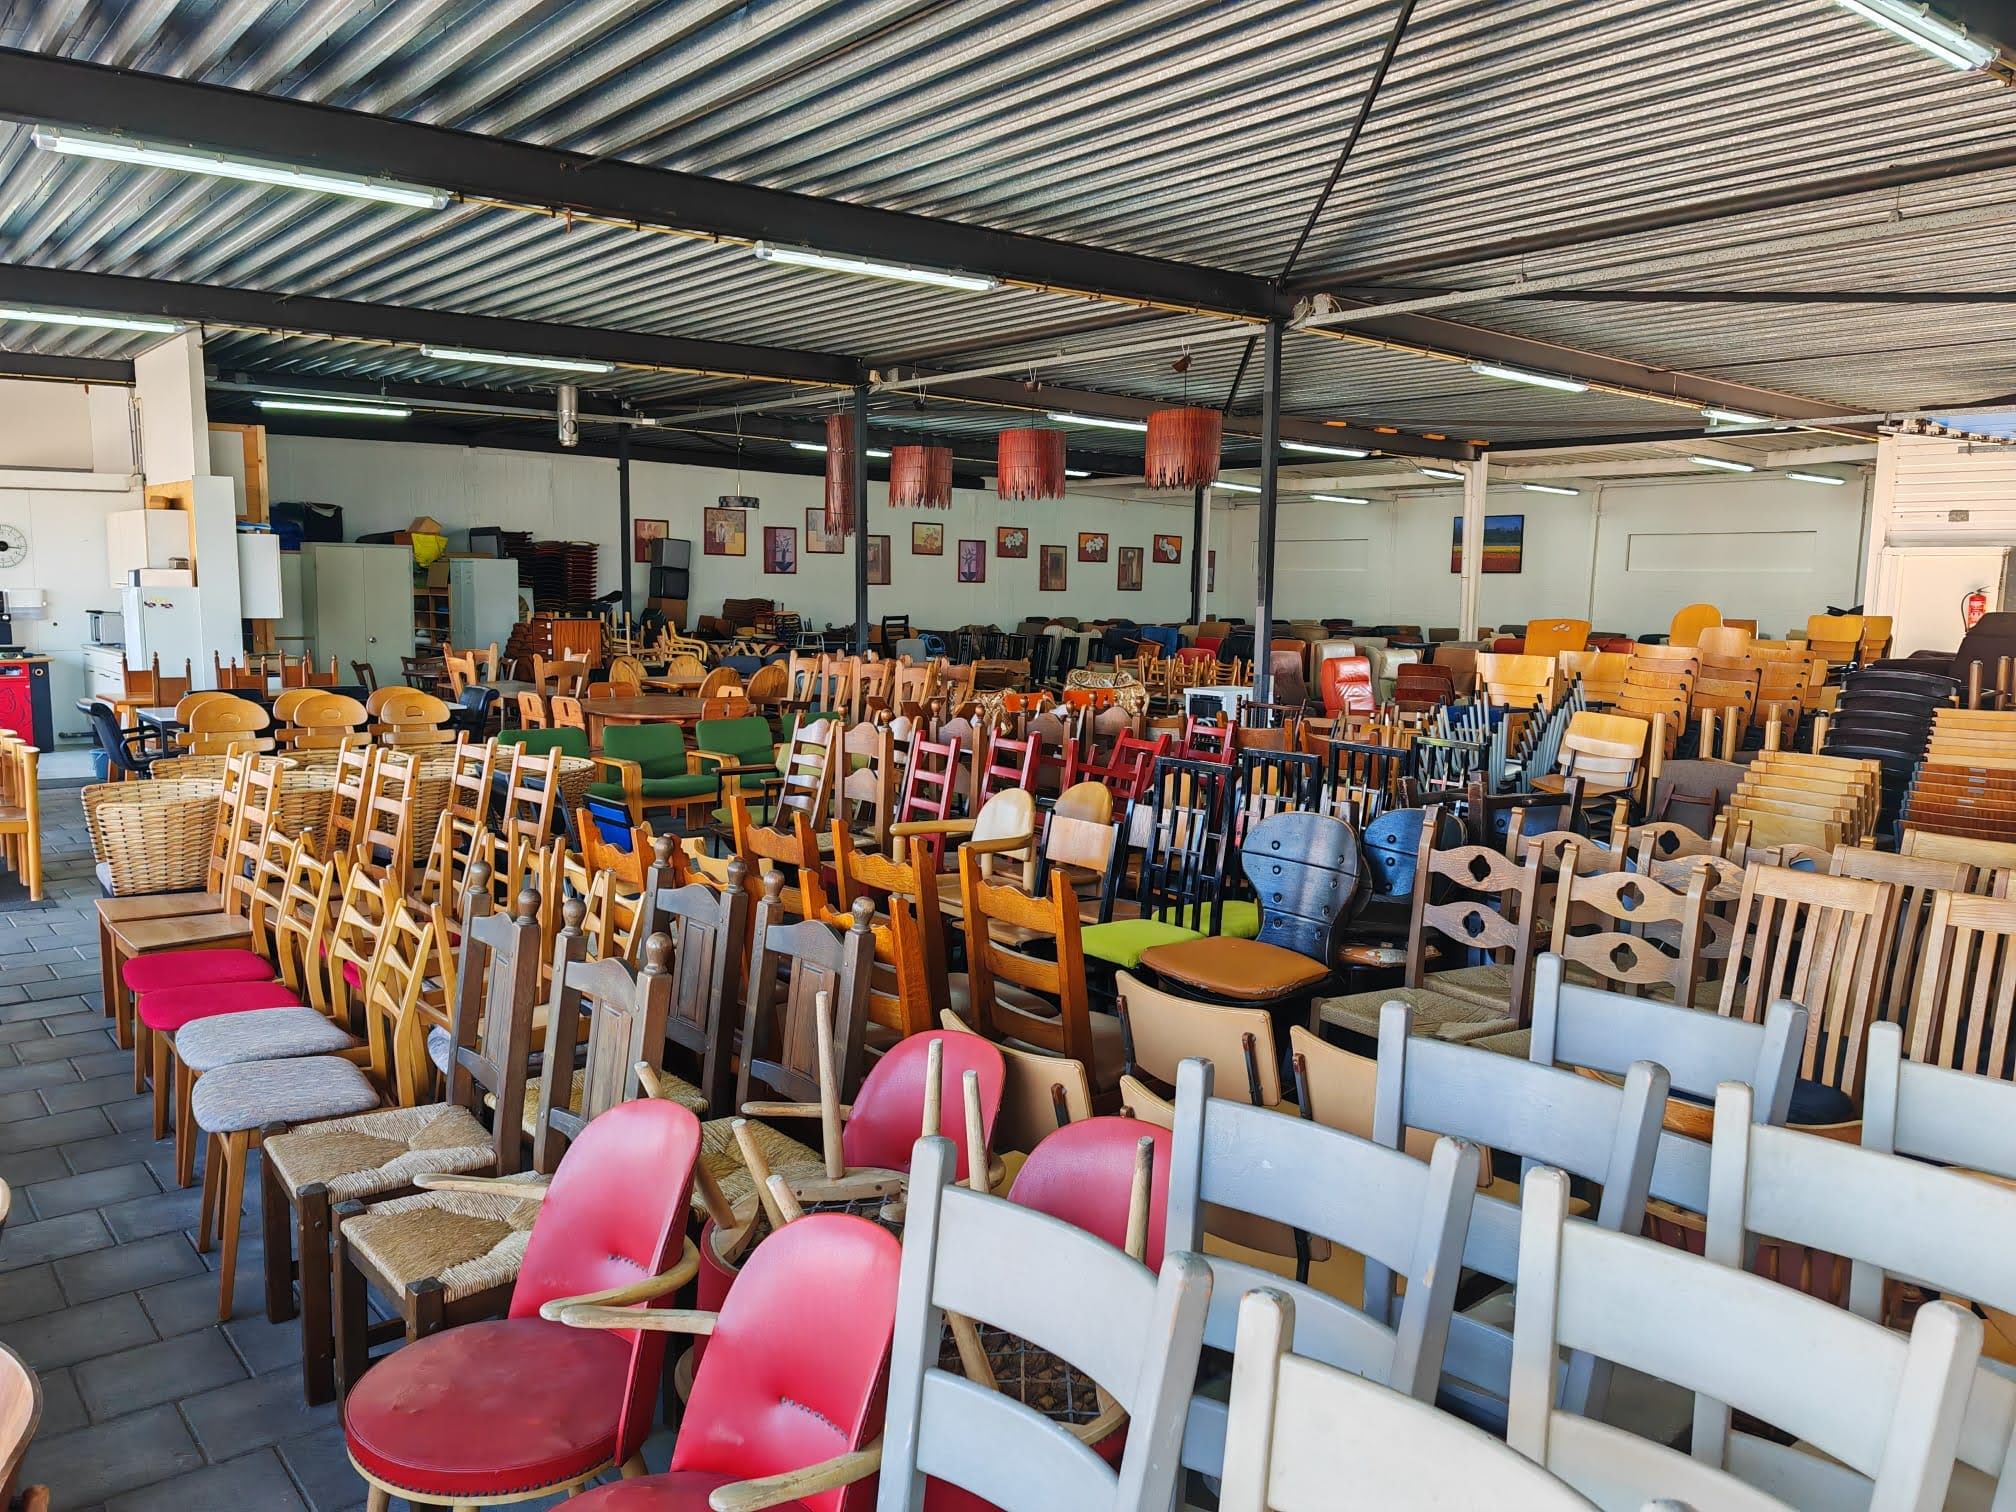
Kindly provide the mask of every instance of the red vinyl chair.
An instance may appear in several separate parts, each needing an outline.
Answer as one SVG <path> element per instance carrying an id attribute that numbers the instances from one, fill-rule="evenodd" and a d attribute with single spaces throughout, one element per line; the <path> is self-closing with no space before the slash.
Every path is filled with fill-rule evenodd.
<path id="1" fill-rule="evenodd" d="M 656 1306 L 693 1277 L 697 1259 L 690 1247 L 680 1256 L 701 1129 L 693 1113 L 666 1099 L 642 1099 L 619 1104 L 585 1126 L 545 1187 L 521 1178 L 421 1177 L 422 1187 L 477 1191 L 540 1203 L 506 1318 L 467 1324 L 418 1339 L 368 1369 L 343 1403 L 343 1426 L 350 1459 L 370 1487 L 368 1512 L 385 1512 L 394 1494 L 416 1505 L 464 1506 L 573 1490 L 617 1467 L 641 1472 L 638 1451 L 652 1425 L 665 1336 L 649 1329 L 571 1329 L 556 1320 L 567 1306 Z"/>
<path id="2" fill-rule="evenodd" d="M 906 1037 L 888 1050 L 865 1076 L 844 1121 L 841 1150 L 848 1171 L 869 1168 L 908 1171 L 912 1151 L 922 1129 L 930 1046 L 935 1042 L 943 1045 L 940 1096 L 943 1134 L 957 1149 L 957 1180 L 967 1180 L 969 1156 L 963 1112 L 963 1075 L 968 1069 L 978 1072 L 983 1133 L 990 1143 L 1006 1080 L 1005 1059 L 993 1044 L 977 1035 L 935 1031 Z"/>
<path id="3" fill-rule="evenodd" d="M 1362 656 L 1339 656 L 1327 659 L 1321 665 L 1321 694 L 1325 715 L 1334 718 L 1341 714 L 1370 715 L 1377 712 L 1377 698 L 1370 659 Z"/>
<path id="4" fill-rule="evenodd" d="M 708 1348 L 698 1365 L 668 1472 L 609 1484 L 575 1499 L 579 1512 L 707 1512 L 710 1496 L 725 1486 L 762 1501 L 767 1478 L 788 1478 L 792 1496 L 769 1504 L 809 1512 L 867 1512 L 874 1504 L 876 1451 L 860 1452 L 881 1430 L 883 1376 L 893 1329 L 901 1251 L 898 1240 L 876 1224 L 848 1215 L 816 1213 L 786 1224 L 755 1247 L 718 1313 L 658 1311 L 650 1314 L 647 1329 L 693 1333 L 706 1327 Z M 562 1321 L 584 1328 L 622 1328 L 630 1319 L 624 1311 L 600 1306 L 564 1309 Z"/>
<path id="5" fill-rule="evenodd" d="M 1066 1124 L 1042 1139 L 1030 1153 L 1017 1176 L 1009 1200 L 1095 1234 L 1117 1248 L 1124 1248 L 1138 1141 L 1146 1137 L 1154 1143 L 1149 1222 L 1144 1262 L 1159 1272 L 1163 1255 L 1173 1136 L 1168 1129 L 1131 1117 L 1101 1116 Z"/>

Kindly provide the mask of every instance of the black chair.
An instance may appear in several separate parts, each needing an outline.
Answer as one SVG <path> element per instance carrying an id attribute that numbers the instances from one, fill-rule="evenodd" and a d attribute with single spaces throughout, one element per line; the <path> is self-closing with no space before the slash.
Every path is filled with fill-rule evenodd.
<path id="1" fill-rule="evenodd" d="M 1410 787 L 1415 774 L 1412 748 L 1391 748 L 1376 743 L 1329 740 L 1323 780 L 1329 811 L 1347 819 L 1363 831 L 1373 820 L 1399 802 Z"/>
<path id="2" fill-rule="evenodd" d="M 1156 762 L 1147 794 L 1135 801 L 1127 820 L 1127 843 L 1117 847 L 1102 888 L 1098 922 L 1084 927 L 1081 940 L 1095 997 L 1106 984 L 1111 968 L 1134 969 L 1146 947 L 1193 934 L 1217 936 L 1227 929 L 1225 889 L 1227 850 L 1226 825 L 1234 781 L 1233 769 L 1222 763 L 1164 758 Z M 1249 936 L 1258 928 L 1251 904 L 1233 907 L 1233 928 Z M 1130 850 L 1139 847 L 1140 857 L 1131 885 L 1127 883 Z"/>
<path id="3" fill-rule="evenodd" d="M 1323 784 L 1323 759 L 1313 754 L 1247 748 L 1236 753 L 1232 841 L 1239 846 L 1253 827 L 1276 813 L 1291 810 L 1319 810 Z"/>
<path id="4" fill-rule="evenodd" d="M 378 683 L 375 669 L 371 663 L 363 661 L 353 661 L 352 665 L 354 674 L 367 693 L 377 691 Z"/>
<path id="5" fill-rule="evenodd" d="M 167 749 L 158 743 L 157 733 L 140 726 L 123 730 L 117 723 L 116 711 L 107 703 L 94 701 L 86 712 L 97 744 L 106 753 L 109 773 L 142 778 L 151 777 L 151 763 L 168 755 Z"/>
<path id="6" fill-rule="evenodd" d="M 480 741 L 485 737 L 499 698 L 496 688 L 485 686 L 473 686 L 464 690 L 449 711 L 448 727 L 459 732 L 466 732 L 472 741 Z"/>
<path id="7" fill-rule="evenodd" d="M 1422 830 L 1430 808 L 1409 807 L 1389 810 L 1364 825 L 1359 837 L 1365 898 L 1344 949 L 1344 959 L 1353 965 L 1377 965 L 1386 952 L 1405 945 L 1416 882 Z M 1446 809 L 1437 805 L 1438 827 L 1435 849 L 1451 849 L 1464 843 L 1463 829 Z"/>
<path id="8" fill-rule="evenodd" d="M 1529 835 L 1574 828 L 1580 810 L 1583 786 L 1581 777 L 1565 777 L 1562 792 L 1522 791 L 1493 794 L 1486 791 L 1486 784 L 1480 779 L 1473 779 L 1469 786 L 1466 813 L 1467 843 L 1504 851 L 1509 836 L 1513 812 L 1523 809 L 1528 814 L 1523 831 Z"/>

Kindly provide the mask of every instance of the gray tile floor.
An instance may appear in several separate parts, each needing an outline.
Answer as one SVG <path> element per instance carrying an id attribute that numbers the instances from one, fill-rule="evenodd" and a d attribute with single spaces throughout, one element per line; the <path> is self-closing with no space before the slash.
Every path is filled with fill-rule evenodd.
<path id="1" fill-rule="evenodd" d="M 14 1190 L 14 1211 L 0 1240 L 0 1334 L 41 1376 L 45 1410 L 22 1483 L 49 1485 L 57 1512 L 168 1512 L 172 1509 L 335 1512 L 363 1505 L 363 1487 L 347 1461 L 335 1408 L 302 1404 L 299 1324 L 270 1325 L 264 1317 L 254 1169 L 232 1319 L 220 1325 L 215 1260 L 194 1248 L 198 1191 L 174 1187 L 171 1146 L 152 1140 L 150 1099 L 132 1094 L 130 1054 L 118 1051 L 101 1010 L 91 860 L 77 787 L 44 787 L 45 908 L 0 903 L 0 1175 Z M 663 1469 L 669 1443 L 662 1431 L 646 1458 Z"/>

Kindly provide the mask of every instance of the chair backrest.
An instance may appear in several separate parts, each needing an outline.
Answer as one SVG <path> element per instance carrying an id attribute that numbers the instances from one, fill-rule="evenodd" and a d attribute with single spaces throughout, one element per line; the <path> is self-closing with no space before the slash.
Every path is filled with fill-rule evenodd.
<path id="1" fill-rule="evenodd" d="M 1129 843 L 1141 846 L 1135 893 L 1142 917 L 1160 919 L 1207 934 L 1217 934 L 1221 927 L 1229 816 L 1235 774 L 1225 765 L 1210 761 L 1182 761 L 1164 757 L 1157 761 L 1143 801 L 1137 801 L 1129 816 Z M 1106 900 L 1116 897 L 1124 855 L 1110 874 Z M 1101 917 L 1111 918 L 1110 902 L 1104 902 Z"/>
<path id="2" fill-rule="evenodd" d="M 522 840 L 535 845 L 544 843 L 553 832 L 553 818 L 559 796 L 559 767 L 565 745 L 555 740 L 541 753 L 535 753 L 528 741 L 513 746 L 500 832 L 506 841 Z"/>
<path id="3" fill-rule="evenodd" d="M 930 1094 L 928 1072 L 933 1044 L 938 1045 L 942 1070 L 937 1100 L 945 1133 L 956 1151 L 956 1180 L 968 1180 L 971 1158 L 964 1118 L 944 1115 L 943 1111 L 962 1106 L 964 1073 L 971 1071 L 977 1075 L 983 1138 L 990 1140 L 1005 1081 L 1005 1063 L 996 1047 L 980 1036 L 935 1030 L 900 1041 L 877 1060 L 862 1080 L 843 1130 L 842 1153 L 848 1169 L 902 1169 L 920 1135 Z"/>
<path id="4" fill-rule="evenodd" d="M 1722 624 L 1722 616 L 1716 605 L 1704 603 L 1686 605 L 1674 614 L 1669 627 L 1668 644 L 1674 647 L 1694 647 L 1698 644 L 1701 630 Z"/>
<path id="5" fill-rule="evenodd" d="M 1857 846 L 1837 846 L 1828 869 L 1832 875 L 1888 882 L 1896 889 L 1894 925 L 1891 944 L 1881 962 L 1882 979 L 1878 987 L 1876 1017 L 1898 1023 L 1907 1022 L 1927 966 L 1933 905 L 1942 893 L 1968 893 L 1974 888 L 1975 869 L 1963 862 L 1899 854 Z"/>
<path id="6" fill-rule="evenodd" d="M 1241 851 L 1242 870 L 1260 903 L 1259 941 L 1329 964 L 1336 962 L 1357 899 L 1362 875 L 1356 836 L 1344 820 L 1320 813 L 1282 811 L 1249 829 Z"/>
<path id="7" fill-rule="evenodd" d="M 898 782 L 894 737 L 888 725 L 862 721 L 838 736 L 839 776 L 833 784 L 835 819 L 850 830 L 859 823 L 865 836 L 877 849 L 888 849 L 890 827 L 894 820 Z"/>
<path id="8" fill-rule="evenodd" d="M 1426 985 L 1429 935 L 1440 936 L 1444 948 L 1485 953 L 1508 964 L 1511 984 L 1508 1015 L 1521 1023 L 1526 1019 L 1535 944 L 1538 932 L 1541 852 L 1533 847 L 1522 864 L 1487 846 L 1469 845 L 1436 849 L 1442 811 L 1439 805 L 1425 810 L 1418 842 L 1416 876 L 1412 897 L 1406 985 L 1417 989 Z"/>
<path id="9" fill-rule="evenodd" d="M 789 1223 L 748 1253 L 708 1333 L 669 1465 L 670 1472 L 722 1475 L 744 1480 L 785 1473 L 860 1448 L 880 1430 L 883 1380 L 896 1311 L 901 1246 L 887 1230 L 864 1219 L 837 1213 L 815 1213 Z M 822 1512 L 867 1506 L 865 1488 L 840 1488 L 799 1497 L 799 1505 Z"/>
<path id="10" fill-rule="evenodd" d="M 751 965 L 743 1017 L 735 1102 L 738 1107 L 749 1100 L 751 1083 L 767 1086 L 786 1100 L 817 1102 L 820 1096 L 817 997 L 828 996 L 841 1100 L 850 1100 L 862 1076 L 868 995 L 873 975 L 872 903 L 864 897 L 854 901 L 851 926 L 844 931 L 812 918 L 786 924 L 782 875 L 774 872 L 763 878 L 763 893 L 753 912 Z"/>
<path id="11" fill-rule="evenodd" d="M 448 1101 L 480 1114 L 482 1093 L 491 1093 L 499 1110 L 522 1110 L 528 1078 L 534 1012 L 541 996 L 540 966 L 543 950 L 537 893 L 521 893 L 511 915 L 495 912 L 490 905 L 488 867 L 480 867 L 472 877 L 461 919 L 447 1071 Z M 498 1174 L 510 1174 L 523 1168 L 525 1149 L 521 1119 L 500 1114 L 494 1121 L 494 1157 Z"/>
<path id="12" fill-rule="evenodd" d="M 1876 1483 L 1860 1504 L 1875 1508 L 1935 1508 L 1943 1503 L 1980 1346 L 1981 1323 L 1949 1302 L 1926 1304 L 1909 1339 L 1777 1282 L 1689 1256 L 1671 1247 L 1569 1218 L 1568 1178 L 1557 1170 L 1536 1170 L 1524 1184 L 1508 1444 L 1577 1487 L 1600 1488 L 1607 1506 L 1667 1495 L 1699 1507 L 1774 1506 L 1731 1480 L 1750 1482 L 1750 1462 L 1719 1428 L 1729 1406 L 1763 1419 Z M 1585 1415 L 1580 1404 L 1555 1400 L 1556 1358 L 1563 1348 L 1596 1356 L 1698 1393 L 1691 1458 Z M 1828 1480 L 1826 1461 L 1786 1449 L 1771 1468 L 1802 1457 L 1816 1479 Z M 1841 1505 L 1837 1500 L 1812 1501 L 1768 1483 L 1767 1490 L 1800 1506 Z"/>
<path id="13" fill-rule="evenodd" d="M 1490 1435 L 1432 1406 L 1295 1350 L 1299 1341 L 1307 1349 L 1308 1329 L 1295 1300 L 1279 1288 L 1265 1287 L 1246 1292 L 1239 1304 L 1219 1506 L 1226 1512 L 1265 1512 L 1271 1508 L 1294 1508 L 1301 1512 L 1358 1507 L 1429 1510 L 1491 1504 L 1541 1512 L 1575 1512 L 1595 1504 Z"/>
<path id="14" fill-rule="evenodd" d="M 689 1110 L 663 1099 L 637 1099 L 612 1109 L 582 1132 L 556 1170 L 535 1218 L 512 1293 L 510 1317 L 534 1318 L 549 1300 L 630 1285 L 668 1271 L 681 1254 L 701 1133 L 698 1121 Z M 655 1423 L 655 1403 L 666 1334 L 640 1329 L 627 1335 L 630 1349 L 615 1447 L 618 1463 L 634 1455 Z M 645 1305 L 656 1308 L 670 1304 L 669 1292 Z"/>
<path id="15" fill-rule="evenodd" d="M 1585 847 L 1570 839 L 1555 884 L 1555 902 L 1549 942 L 1554 951 L 1607 983 L 1641 997 L 1663 987 L 1672 1002 L 1690 1007 L 1699 975 L 1710 879 L 1703 870 L 1693 871 L 1678 889 L 1646 873 L 1608 870 L 1587 875 L 1574 863 Z"/>
<path id="16" fill-rule="evenodd" d="M 1391 1150 L 1401 1150 L 1410 1127 L 1461 1138 L 1525 1161 L 1557 1166 L 1603 1187 L 1594 1222 L 1612 1231 L 1636 1232 L 1642 1223 L 1669 1079 L 1660 1066 L 1634 1061 L 1619 1085 L 1480 1049 L 1412 1035 L 1412 1012 L 1405 1004 L 1389 1001 L 1381 1011 L 1373 1138 Z M 1511 1367 L 1511 1339 L 1502 1329 L 1460 1313 L 1453 1319 L 1444 1369 L 1444 1391 L 1486 1413 L 1505 1395 Z M 1517 1205 L 1489 1195 L 1478 1196 L 1463 1254 L 1463 1266 L 1510 1282 L 1519 1273 L 1519 1218 Z M 1593 1362 L 1571 1363 L 1566 1399 L 1577 1406 L 1603 1385 L 1592 1377 Z"/>
<path id="17" fill-rule="evenodd" d="M 551 1172 L 594 1119 L 631 1097 L 638 1061 L 660 1065 L 671 989 L 669 940 L 661 934 L 648 939 L 642 952 L 644 965 L 635 973 L 617 959 L 585 960 L 584 901 L 570 897 L 562 907 L 563 924 L 553 943 L 545 1041 L 533 1137 L 535 1170 Z M 579 1054 L 584 1016 L 587 1021 L 585 1055 Z"/>
<path id="18" fill-rule="evenodd" d="M 1061 1126 L 1037 1144 L 1016 1174 L 1010 1200 L 1093 1233 L 1117 1249 L 1127 1249 L 1141 1142 L 1148 1142 L 1148 1198 L 1139 1256 L 1150 1270 L 1159 1270 L 1164 1259 L 1173 1134 L 1168 1129 L 1133 1117 L 1099 1116 Z"/>
<path id="19" fill-rule="evenodd" d="M 1127 1075 L 1147 1075 L 1163 1085 L 1174 1086 L 1181 1063 L 1194 1057 L 1218 1067 L 1228 1095 L 1260 1107 L 1276 1107 L 1283 1100 L 1273 1018 L 1267 1008 L 1240 1007 L 1179 997 L 1147 985 L 1128 971 L 1115 972 L 1116 1007 L 1121 1021 Z"/>
<path id="20" fill-rule="evenodd" d="M 1923 962 L 1907 1025 L 1912 1060 L 2005 1080 L 2016 1079 L 2016 1063 L 2012 1063 L 2012 1020 L 2016 1020 L 2016 901 L 1935 891 L 1925 935 Z"/>
<path id="21" fill-rule="evenodd" d="M 1047 896 L 1034 897 L 1009 884 L 989 882 L 981 875 L 980 858 L 968 847 L 960 851 L 961 886 L 967 954 L 970 1008 L 976 1030 L 991 1039 L 1011 1039 L 1092 1067 L 1094 1058 L 1088 984 L 1080 931 L 1080 906 L 1067 872 L 1052 868 Z M 995 991 L 997 980 L 1051 998 L 1059 1005 L 1055 1016 L 1020 1008 Z M 990 926 L 995 921 L 1010 927 L 1012 942 L 998 939 Z M 1038 954 L 1025 947 L 1037 940 L 1047 941 L 1047 954 Z"/>
<path id="22" fill-rule="evenodd" d="M 1231 1348 L 1241 1296 L 1258 1285 L 1289 1291 L 1307 1311 L 1307 1351 L 1317 1358 L 1423 1400 L 1432 1400 L 1443 1370 L 1443 1358 L 1477 1183 L 1479 1152 L 1460 1140 L 1438 1139 L 1429 1162 L 1324 1125 L 1214 1097 L 1212 1065 L 1191 1058 L 1178 1071 L 1168 1230 L 1174 1247 L 1202 1253 L 1207 1204 L 1265 1218 L 1353 1249 L 1366 1257 L 1361 1308 L 1224 1254 L 1207 1259 L 1213 1278 L 1205 1341 L 1217 1348 Z M 1225 1406 L 1200 1394 L 1190 1404 L 1183 1450 L 1185 1466 L 1215 1475 L 1225 1444 Z M 1393 1282 L 1396 1274 L 1408 1283 L 1397 1302 Z"/>
<path id="23" fill-rule="evenodd" d="M 1376 711 L 1378 701 L 1370 659 L 1363 656 L 1348 655 L 1328 658 L 1320 664 L 1320 691 L 1325 713 L 1332 717 L 1342 714 L 1370 714 Z"/>
<path id="24" fill-rule="evenodd" d="M 665 1026 L 666 1041 L 692 1054 L 699 1066 L 694 1080 L 712 1117 L 726 1117 L 731 1111 L 734 1028 L 740 1015 L 737 996 L 747 955 L 751 902 L 745 886 L 746 868 L 737 860 L 730 862 L 727 885 L 718 890 L 696 882 L 677 888 L 646 886 L 634 931 L 643 938 L 662 933 L 670 938 L 673 981 Z"/>
<path id="25" fill-rule="evenodd" d="M 1199 1354 L 1210 1279 L 1201 1258 L 1171 1255 L 1158 1276 L 1103 1240 L 1062 1221 L 957 1186 L 950 1141 L 920 1140 L 912 1165 L 878 1501 L 881 1512 L 914 1512 L 923 1505 L 927 1474 L 1011 1512 L 1108 1512 L 1169 1506 L 1175 1494 L 1185 1409 Z M 955 1376 L 940 1367 L 940 1342 L 947 1311 L 993 1326 L 1067 1362 L 1100 1383 L 1128 1418 L 1126 1443 L 1116 1471 L 1072 1432 L 1007 1396 Z"/>

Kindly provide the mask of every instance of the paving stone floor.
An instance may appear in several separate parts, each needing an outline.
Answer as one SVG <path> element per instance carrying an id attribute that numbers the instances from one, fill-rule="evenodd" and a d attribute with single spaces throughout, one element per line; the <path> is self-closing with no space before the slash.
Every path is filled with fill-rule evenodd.
<path id="1" fill-rule="evenodd" d="M 170 1145 L 151 1139 L 151 1101 L 131 1092 L 131 1054 L 116 1049 L 100 999 L 91 859 L 77 787 L 44 787 L 45 908 L 0 904 L 0 1175 L 13 1189 L 13 1212 L 0 1239 L 0 1338 L 39 1373 L 44 1396 L 42 1423 L 26 1463 L 23 1484 L 47 1484 L 55 1512 L 303 1512 L 361 1508 L 365 1489 L 348 1463 L 334 1407 L 308 1408 L 301 1397 L 299 1324 L 270 1325 L 264 1318 L 256 1169 L 251 1173 L 232 1318 L 219 1324 L 215 1259 L 194 1248 L 198 1191 L 175 1188 Z M 645 1454 L 654 1469 L 666 1465 L 670 1439 L 662 1430 Z"/>

